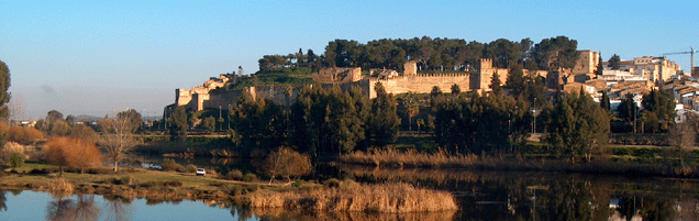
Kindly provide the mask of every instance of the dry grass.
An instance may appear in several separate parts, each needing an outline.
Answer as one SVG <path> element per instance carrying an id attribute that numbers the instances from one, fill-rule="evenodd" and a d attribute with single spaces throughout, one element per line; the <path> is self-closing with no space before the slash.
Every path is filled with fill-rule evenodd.
<path id="1" fill-rule="evenodd" d="M 55 197 L 63 197 L 71 195 L 74 191 L 75 189 L 74 185 L 70 182 L 62 178 L 56 178 L 49 182 L 48 188 L 48 192 Z"/>
<path id="2" fill-rule="evenodd" d="M 441 150 L 431 154 L 427 153 L 422 153 L 412 150 L 401 151 L 390 148 L 389 149 L 373 150 L 366 152 L 358 151 L 342 156 L 340 160 L 343 162 L 348 163 L 379 166 L 384 165 L 393 166 L 432 167 L 461 167 L 472 166 L 478 161 L 478 157 L 475 155 L 451 155 Z"/>
<path id="3" fill-rule="evenodd" d="M 429 212 L 459 210 L 456 201 L 452 194 L 448 192 L 416 188 L 411 185 L 402 183 L 392 184 L 362 185 L 351 181 L 345 181 L 337 188 L 316 188 L 308 190 L 286 191 L 279 192 L 267 190 L 259 190 L 247 195 L 247 205 L 253 208 L 281 208 L 294 210 L 344 212 L 368 212 L 391 213 Z"/>

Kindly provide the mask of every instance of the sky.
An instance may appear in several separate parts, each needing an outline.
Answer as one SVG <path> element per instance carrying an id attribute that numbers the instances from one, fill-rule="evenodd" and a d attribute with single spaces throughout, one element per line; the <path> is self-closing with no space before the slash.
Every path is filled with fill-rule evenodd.
<path id="1" fill-rule="evenodd" d="M 229 1 L 66 1 L 0 0 L 0 57 L 11 69 L 11 105 L 16 119 L 40 118 L 53 108 L 65 114 L 101 116 L 132 108 L 147 116 L 161 115 L 164 106 L 174 102 L 174 89 L 192 87 L 219 73 L 235 71 L 240 64 L 248 74 L 257 70 L 257 60 L 264 54 L 288 54 L 302 48 L 321 53 L 328 42 L 340 38 L 364 42 L 378 38 L 446 37 L 487 42 L 500 38 L 518 40 L 528 37 L 537 42 L 543 38 L 565 35 L 578 41 L 578 49 L 600 50 L 604 59 L 615 53 L 626 59 L 646 55 L 659 55 L 667 52 L 688 51 L 690 46 L 699 47 L 699 1 L 567 1 L 500 1 L 496 0 L 470 1 L 381 1 L 377 0 L 337 1 L 275 1 L 269 0 Z M 689 56 L 669 56 L 688 70 Z"/>

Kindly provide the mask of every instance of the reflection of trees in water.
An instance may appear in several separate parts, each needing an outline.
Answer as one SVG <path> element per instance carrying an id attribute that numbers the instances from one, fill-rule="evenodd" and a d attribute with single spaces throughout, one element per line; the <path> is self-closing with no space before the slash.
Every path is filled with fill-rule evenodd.
<path id="1" fill-rule="evenodd" d="M 0 191 L 0 212 L 5 211 L 7 210 L 6 201 L 5 191 Z"/>
<path id="2" fill-rule="evenodd" d="M 253 215 L 251 210 L 249 208 L 245 207 L 240 207 L 235 206 L 231 207 L 230 213 L 234 218 L 237 217 L 238 217 L 238 221 L 245 221 L 251 219 Z"/>
<path id="3" fill-rule="evenodd" d="M 598 175 L 593 176 L 576 174 L 513 172 L 485 172 L 469 170 L 465 171 L 413 169 L 375 169 L 363 167 L 341 168 L 350 173 L 358 180 L 365 182 L 407 182 L 416 185 L 451 191 L 455 194 L 461 207 L 456 219 L 463 220 L 615 220 L 614 218 L 628 220 L 641 217 L 645 220 L 699 220 L 699 194 L 695 192 L 699 185 L 673 180 L 645 179 L 632 179 L 621 177 Z M 610 208 L 610 199 L 618 199 L 618 209 Z"/>
<path id="4" fill-rule="evenodd" d="M 87 221 L 94 220 L 98 220 L 99 216 L 99 208 L 95 205 L 94 196 L 90 195 L 78 195 L 76 200 L 60 197 L 54 198 L 54 201 L 48 202 L 46 220 L 57 221 L 82 220 Z"/>
<path id="5" fill-rule="evenodd" d="M 104 197 L 105 201 L 106 199 L 105 206 L 106 208 L 105 221 L 126 221 L 131 219 L 131 204 L 130 206 L 131 201 L 129 199 L 120 197 Z"/>
<path id="6" fill-rule="evenodd" d="M 238 215 L 238 220 L 245 220 L 252 217 L 254 215 L 265 221 L 280 221 L 285 220 L 308 221 L 328 220 L 345 221 L 381 220 L 386 221 L 433 221 L 454 220 L 456 211 L 431 212 L 417 213 L 376 213 L 354 212 L 325 212 L 303 211 L 289 211 L 281 208 L 271 209 L 243 209 L 234 207 L 231 211 L 232 216 Z"/>

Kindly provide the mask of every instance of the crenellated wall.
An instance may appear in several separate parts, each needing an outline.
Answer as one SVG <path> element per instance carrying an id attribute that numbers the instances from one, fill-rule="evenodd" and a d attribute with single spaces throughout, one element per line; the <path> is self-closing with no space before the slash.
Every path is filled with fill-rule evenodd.
<path id="1" fill-rule="evenodd" d="M 466 73 L 462 72 L 460 73 L 451 73 L 429 74 L 417 74 L 409 76 L 402 76 L 386 79 L 370 78 L 368 81 L 369 98 L 373 98 L 377 96 L 373 85 L 380 81 L 388 93 L 395 94 L 399 94 L 411 92 L 414 93 L 430 93 L 435 85 L 443 91 L 449 91 L 453 84 L 457 84 L 463 91 L 467 91 L 470 87 L 470 76 Z"/>

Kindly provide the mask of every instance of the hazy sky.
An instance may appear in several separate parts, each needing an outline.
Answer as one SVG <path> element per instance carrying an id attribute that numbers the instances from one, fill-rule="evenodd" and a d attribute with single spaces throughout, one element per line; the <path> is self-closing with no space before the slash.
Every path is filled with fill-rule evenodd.
<path id="1" fill-rule="evenodd" d="M 174 101 L 174 88 L 194 86 L 219 73 L 232 71 L 241 64 L 249 74 L 257 69 L 257 59 L 265 54 L 285 54 L 309 47 L 320 54 L 327 42 L 337 38 L 353 39 L 362 42 L 379 38 L 407 38 L 423 36 L 458 38 L 485 42 L 501 38 L 517 40 L 528 36 L 536 42 L 545 37 L 566 35 L 579 41 L 579 48 L 600 50 L 605 60 L 614 52 L 625 58 L 644 55 L 658 55 L 666 52 L 687 51 L 689 46 L 699 47 L 699 1 L 454 1 L 195 1 L 54 1 L 0 0 L 0 58 L 10 66 L 12 80 L 13 106 L 19 107 L 20 117 L 42 117 L 49 110 L 56 109 L 64 113 L 102 115 L 132 107 L 148 115 L 160 115 L 164 106 Z M 688 56 L 672 56 L 686 69 L 689 62 Z"/>

